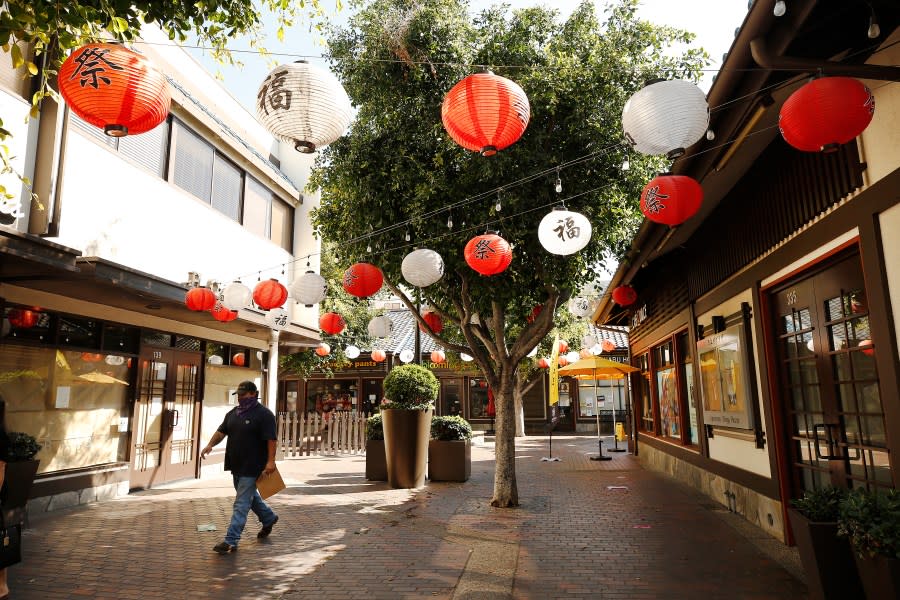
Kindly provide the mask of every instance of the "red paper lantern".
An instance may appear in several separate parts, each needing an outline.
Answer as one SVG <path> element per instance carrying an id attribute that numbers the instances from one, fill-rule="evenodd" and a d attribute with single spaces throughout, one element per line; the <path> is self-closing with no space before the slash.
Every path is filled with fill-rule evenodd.
<path id="1" fill-rule="evenodd" d="M 550 364 L 549 365 L 549 360 L 546 358 L 540 358 L 537 362 L 537 366 L 542 369 L 544 369 L 549 368 Z"/>
<path id="2" fill-rule="evenodd" d="M 235 366 L 243 367 L 246 362 L 245 354 L 243 352 L 239 352 L 234 354 L 232 358 L 231 364 Z"/>
<path id="3" fill-rule="evenodd" d="M 873 118 L 875 105 L 874 98 L 869 88 L 859 81 L 848 77 L 820 77 L 808 83 L 796 91 L 784 102 L 779 115 L 779 128 L 785 141 L 798 150 L 812 152 L 829 152 L 852 140 L 865 130 Z"/>
<path id="4" fill-rule="evenodd" d="M 212 315 L 217 321 L 224 322 L 229 322 L 238 318 L 238 311 L 233 311 L 224 306 L 221 302 L 216 302 L 214 306 L 210 311 Z"/>
<path id="5" fill-rule="evenodd" d="M 616 349 L 615 343 L 608 339 L 601 340 L 601 348 L 603 352 L 610 352 Z"/>
<path id="6" fill-rule="evenodd" d="M 863 354 L 867 356 L 874 356 L 874 349 L 872 346 L 872 341 L 869 339 L 865 339 L 858 342 L 858 347 L 862 349 Z"/>
<path id="7" fill-rule="evenodd" d="M 17 328 L 24 329 L 28 329 L 33 327 L 37 324 L 39 313 L 30 310 L 22 309 L 11 309 L 8 314 L 8 319 L 11 325 Z"/>
<path id="8" fill-rule="evenodd" d="M 663 174 L 652 179 L 643 190 L 640 201 L 640 208 L 645 217 L 654 222 L 674 226 L 681 224 L 694 215 L 700 208 L 703 197 L 703 190 L 699 183 L 691 177 L 680 175 Z"/>
<path id="9" fill-rule="evenodd" d="M 343 286 L 345 290 L 352 295 L 362 298 L 367 298 L 378 292 L 382 286 L 383 280 L 383 275 L 379 268 L 371 264 L 362 262 L 353 265 L 344 272 L 343 279 Z"/>
<path id="10" fill-rule="evenodd" d="M 559 354 L 563 354 L 567 353 L 569 349 L 569 345 L 567 341 L 565 340 L 559 340 L 558 345 L 558 350 Z"/>
<path id="11" fill-rule="evenodd" d="M 83 352 L 81 355 L 81 359 L 86 362 L 100 362 L 105 357 L 101 354 L 97 353 L 93 353 Z"/>
<path id="12" fill-rule="evenodd" d="M 589 349 L 582 348 L 579 352 L 579 357 L 583 359 L 588 358 L 590 358 L 592 355 Z"/>
<path id="13" fill-rule="evenodd" d="M 543 305 L 536 305 L 533 309 L 531 313 L 527 318 L 528 323 L 533 323 L 542 311 Z"/>
<path id="14" fill-rule="evenodd" d="M 384 350 L 378 349 L 373 349 L 371 353 L 371 357 L 374 362 L 383 362 L 386 358 L 386 354 Z"/>
<path id="15" fill-rule="evenodd" d="M 285 286 L 275 279 L 269 279 L 256 284 L 253 291 L 253 300 L 261 309 L 266 310 L 283 306 L 288 296 L 288 292 Z"/>
<path id="16" fill-rule="evenodd" d="M 187 291 L 185 298 L 185 304 L 190 310 L 197 311 L 209 311 L 215 307 L 217 300 L 215 293 L 207 287 L 196 287 Z"/>
<path id="17" fill-rule="evenodd" d="M 488 233 L 474 237 L 466 245 L 464 251 L 465 260 L 471 268 L 483 275 L 494 275 L 502 272 L 508 267 L 512 259 L 512 251 L 508 242 L 494 232 Z"/>
<path id="18" fill-rule="evenodd" d="M 169 87 L 165 75 L 142 56 L 118 44 L 92 43 L 81 47 L 72 52 L 60 68 L 58 75 L 59 90 L 71 110 L 85 121 L 103 129 L 107 135 L 117 137 L 149 131 L 165 120 L 169 112 L 170 100 Z"/>
<path id="19" fill-rule="evenodd" d="M 432 311 L 427 311 L 422 315 L 425 322 L 431 329 L 435 334 L 439 334 L 443 330 L 442 320 L 440 316 L 436 313 Z M 424 327 L 420 326 L 420 330 L 425 331 Z"/>
<path id="20" fill-rule="evenodd" d="M 636 301 L 638 296 L 636 291 L 631 286 L 623 285 L 614 289 L 612 293 L 612 299 L 621 306 L 628 306 L 632 304 Z"/>
<path id="21" fill-rule="evenodd" d="M 432 362 L 437 364 L 441 364 L 446 362 L 446 357 L 444 352 L 439 350 L 435 350 L 437 351 L 432 351 L 430 357 Z"/>
<path id="22" fill-rule="evenodd" d="M 332 312 L 328 312 L 321 315 L 319 321 L 319 326 L 322 331 L 331 335 L 337 335 L 341 333 L 346 326 L 344 319 L 339 314 Z"/>
<path id="23" fill-rule="evenodd" d="M 560 367 L 564 367 L 568 365 L 569 363 L 568 359 L 564 356 L 560 356 L 558 359 L 558 366 Z"/>
<path id="24" fill-rule="evenodd" d="M 522 135 L 527 127 L 530 117 L 530 107 L 528 99 L 522 88 L 512 81 L 489 72 L 470 75 L 456 84 L 445 97 L 441 110 L 444 127 L 453 140 L 466 149 L 480 152 L 484 156 L 490 156 L 516 142 Z"/>
<path id="25" fill-rule="evenodd" d="M 315 353 L 319 356 L 323 357 L 329 355 L 331 350 L 329 344 L 322 342 L 316 347 Z"/>
<path id="26" fill-rule="evenodd" d="M 488 395 L 488 404 L 486 408 L 486 412 L 487 416 L 494 417 L 496 414 L 495 398 L 491 388 L 488 388 L 487 397 Z"/>

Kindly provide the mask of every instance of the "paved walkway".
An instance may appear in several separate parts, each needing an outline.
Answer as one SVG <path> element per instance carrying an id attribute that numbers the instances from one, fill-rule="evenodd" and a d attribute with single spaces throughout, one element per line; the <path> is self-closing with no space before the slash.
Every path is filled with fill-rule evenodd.
<path id="1" fill-rule="evenodd" d="M 553 452 L 562 462 L 541 462 L 548 453 L 546 437 L 531 437 L 518 440 L 517 476 L 521 508 L 496 510 L 489 505 L 493 481 L 493 444 L 473 447 L 472 479 L 466 483 L 430 483 L 420 490 L 396 490 L 364 480 L 364 456 L 289 459 L 278 463 L 289 488 L 271 499 L 280 519 L 269 539 L 257 542 L 258 523 L 250 523 L 237 554 L 218 556 L 211 547 L 221 540 L 230 517 L 233 492 L 229 476 L 172 485 L 109 502 L 61 511 L 34 519 L 23 537 L 24 562 L 9 569 L 13 600 L 70 598 L 139 599 L 367 598 L 524 599 L 572 598 L 631 599 L 806 599 L 805 586 L 730 523 L 730 515 L 707 498 L 668 478 L 643 470 L 632 455 L 621 452 L 605 463 L 588 460 L 597 450 L 596 437 L 554 436 Z M 199 532 L 198 525 L 215 524 L 217 531 Z"/>

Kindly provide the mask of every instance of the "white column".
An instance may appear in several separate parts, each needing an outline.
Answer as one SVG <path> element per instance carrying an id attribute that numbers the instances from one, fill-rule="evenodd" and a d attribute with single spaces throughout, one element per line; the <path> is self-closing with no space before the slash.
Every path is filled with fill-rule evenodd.
<path id="1" fill-rule="evenodd" d="M 271 330 L 268 351 L 268 357 L 265 404 L 273 413 L 277 413 L 278 372 L 279 358 L 278 346 L 279 336 L 279 331 Z"/>

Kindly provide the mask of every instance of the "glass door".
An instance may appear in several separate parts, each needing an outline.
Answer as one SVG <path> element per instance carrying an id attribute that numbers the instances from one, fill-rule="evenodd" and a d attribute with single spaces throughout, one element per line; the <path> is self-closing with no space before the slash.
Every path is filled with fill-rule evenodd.
<path id="1" fill-rule="evenodd" d="M 865 289 L 858 255 L 854 254 L 821 272 L 788 284 L 772 293 L 773 299 L 782 400 L 789 445 L 794 498 L 804 491 L 831 485 L 846 487 L 890 487 L 892 483 L 883 412 L 874 357 L 875 349 L 871 342 Z"/>
<path id="2" fill-rule="evenodd" d="M 139 358 L 138 382 L 132 420 L 133 441 L 130 488 L 148 488 L 161 483 L 196 476 L 196 440 L 198 432 L 200 355 L 167 349 L 142 348 Z"/>

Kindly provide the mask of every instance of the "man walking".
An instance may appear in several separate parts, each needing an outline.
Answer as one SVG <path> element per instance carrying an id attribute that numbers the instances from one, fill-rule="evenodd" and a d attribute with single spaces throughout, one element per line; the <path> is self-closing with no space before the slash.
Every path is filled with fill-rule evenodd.
<path id="1" fill-rule="evenodd" d="M 212 549 L 219 554 L 235 553 L 250 510 L 254 512 L 263 526 L 257 534 L 258 539 L 268 537 L 279 518 L 259 495 L 256 486 L 257 479 L 263 471 L 268 475 L 275 471 L 276 435 L 276 422 L 273 413 L 258 401 L 258 389 L 252 381 L 243 381 L 237 387 L 238 405 L 227 413 L 222 423 L 201 452 L 201 458 L 206 458 L 214 446 L 227 437 L 224 469 L 231 471 L 236 492 L 232 517 L 224 540 Z"/>

